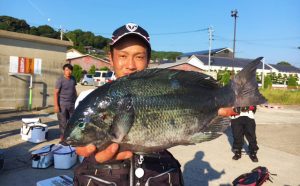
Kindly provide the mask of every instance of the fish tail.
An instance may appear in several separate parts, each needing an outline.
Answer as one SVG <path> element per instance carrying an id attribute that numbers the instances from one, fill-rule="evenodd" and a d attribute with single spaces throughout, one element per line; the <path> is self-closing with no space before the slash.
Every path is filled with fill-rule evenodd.
<path id="1" fill-rule="evenodd" d="M 233 79 L 230 84 L 234 94 L 234 102 L 233 106 L 236 107 L 241 107 L 253 105 L 259 105 L 264 103 L 267 102 L 266 98 L 259 92 L 258 88 L 258 84 L 256 80 L 256 71 L 257 67 L 260 63 L 263 58 L 264 57 L 260 57 L 258 58 L 257 58 L 251 62 L 238 73 Z"/>

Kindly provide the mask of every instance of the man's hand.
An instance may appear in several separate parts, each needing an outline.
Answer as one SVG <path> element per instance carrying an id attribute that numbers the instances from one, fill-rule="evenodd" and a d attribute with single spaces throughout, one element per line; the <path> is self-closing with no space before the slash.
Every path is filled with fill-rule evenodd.
<path id="1" fill-rule="evenodd" d="M 60 111 L 59 106 L 54 106 L 54 112 L 57 113 Z"/>
<path id="2" fill-rule="evenodd" d="M 97 162 L 102 163 L 111 160 L 116 156 L 115 160 L 122 160 L 131 158 L 133 154 L 131 151 L 126 151 L 118 153 L 119 145 L 116 143 L 112 143 L 112 144 L 102 151 L 96 153 L 95 158 Z M 92 144 L 89 144 L 89 145 L 82 147 L 77 147 L 76 149 L 76 153 L 81 156 L 87 157 L 89 156 L 96 151 L 96 146 Z"/>
<path id="3" fill-rule="evenodd" d="M 57 113 L 60 111 L 59 106 L 54 106 L 54 112 Z"/>
<path id="4" fill-rule="evenodd" d="M 223 116 L 225 117 L 238 115 L 238 113 L 234 112 L 233 108 L 231 107 L 227 107 L 225 108 L 220 108 L 218 111 L 218 115 Z"/>

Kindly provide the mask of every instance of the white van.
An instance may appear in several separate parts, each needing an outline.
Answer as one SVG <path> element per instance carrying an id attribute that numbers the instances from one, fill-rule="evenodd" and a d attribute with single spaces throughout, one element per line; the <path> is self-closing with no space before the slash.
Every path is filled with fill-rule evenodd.
<path id="1" fill-rule="evenodd" d="M 110 82 L 116 80 L 115 73 L 114 71 L 111 71 L 107 72 L 105 79 L 105 82 Z"/>
<path id="2" fill-rule="evenodd" d="M 95 71 L 95 73 L 93 77 L 94 81 L 94 85 L 97 86 L 101 86 L 106 83 L 106 78 L 108 71 Z"/>

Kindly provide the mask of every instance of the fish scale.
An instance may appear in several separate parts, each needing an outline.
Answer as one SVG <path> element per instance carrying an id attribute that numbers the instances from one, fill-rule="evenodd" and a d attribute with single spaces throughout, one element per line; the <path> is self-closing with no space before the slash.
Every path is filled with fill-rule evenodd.
<path id="1" fill-rule="evenodd" d="M 230 119 L 218 116 L 218 109 L 225 107 L 256 105 L 265 103 L 266 99 L 259 93 L 256 78 L 256 68 L 262 58 L 258 58 L 249 64 L 231 80 L 229 84 L 223 87 L 219 85 L 212 77 L 199 73 L 168 69 L 150 69 L 135 73 L 99 87 L 82 100 L 69 121 L 64 136 L 66 143 L 76 146 L 80 146 L 94 143 L 99 150 L 105 149 L 112 142 L 120 144 L 120 150 L 128 150 L 145 153 L 159 151 L 178 145 L 187 145 L 212 140 L 220 136 L 225 129 L 229 126 Z"/>

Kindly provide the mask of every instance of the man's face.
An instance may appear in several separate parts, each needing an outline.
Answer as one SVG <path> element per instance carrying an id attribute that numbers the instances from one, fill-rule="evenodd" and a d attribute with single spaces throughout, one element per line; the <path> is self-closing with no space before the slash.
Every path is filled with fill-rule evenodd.
<path id="1" fill-rule="evenodd" d="M 113 48 L 113 54 L 110 55 L 110 60 L 115 72 L 117 78 L 119 78 L 123 76 L 128 75 L 134 72 L 143 70 L 147 67 L 148 63 L 147 48 L 144 43 L 137 39 L 132 38 L 127 40 L 121 41 Z"/>
<path id="2" fill-rule="evenodd" d="M 70 78 L 72 74 L 72 70 L 70 70 L 70 69 L 66 67 L 65 69 L 64 67 L 64 76 L 68 78 Z"/>

